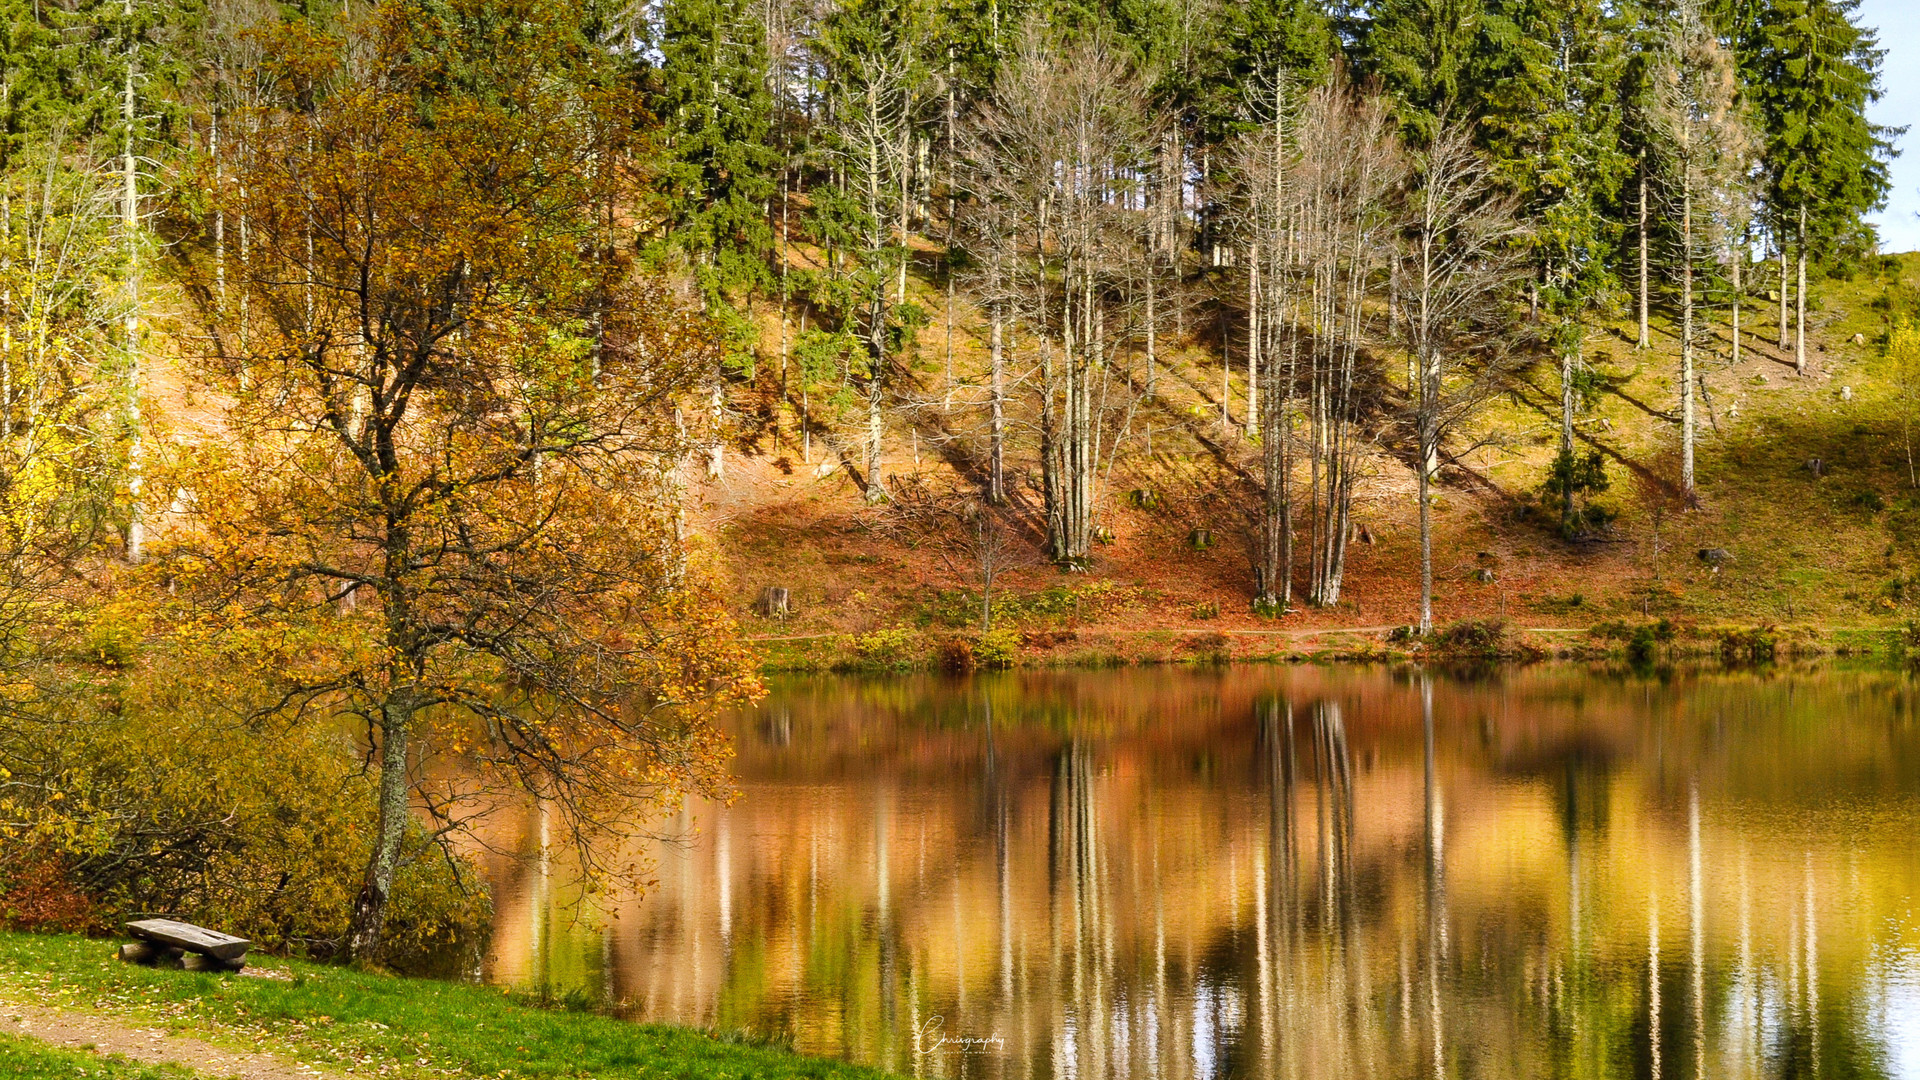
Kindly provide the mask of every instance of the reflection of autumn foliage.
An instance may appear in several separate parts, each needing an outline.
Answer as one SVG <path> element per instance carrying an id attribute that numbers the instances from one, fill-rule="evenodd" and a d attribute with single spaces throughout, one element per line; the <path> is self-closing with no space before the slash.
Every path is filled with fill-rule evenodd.
<path id="1" fill-rule="evenodd" d="M 637 104 L 567 34 L 577 12 L 546 0 L 455 2 L 429 34 L 400 4 L 385 4 L 335 38 L 295 23 L 276 32 L 272 96 L 244 119 L 252 136 L 224 160 L 226 213 L 251 223 L 254 246 L 246 264 L 226 271 L 249 302 L 224 306 L 217 352 L 201 375 L 225 397 L 224 438 L 179 450 L 159 478 L 181 512 L 163 566 L 189 610 L 174 621 L 262 686 L 259 714 L 346 713 L 363 721 L 378 781 L 378 827 L 346 944 L 353 954 L 376 949 L 409 825 L 422 809 L 436 838 L 458 833 L 498 789 L 550 798 L 576 841 L 595 851 L 634 807 L 670 806 L 684 791 L 721 794 L 726 741 L 708 721 L 710 709 L 753 692 L 750 666 L 699 563 L 689 565 L 679 539 L 677 468 L 690 442 L 676 407 L 716 359 L 710 330 L 619 257 L 613 208 L 629 196 Z M 458 788 L 427 782 L 430 758 L 458 756 L 474 767 Z"/>

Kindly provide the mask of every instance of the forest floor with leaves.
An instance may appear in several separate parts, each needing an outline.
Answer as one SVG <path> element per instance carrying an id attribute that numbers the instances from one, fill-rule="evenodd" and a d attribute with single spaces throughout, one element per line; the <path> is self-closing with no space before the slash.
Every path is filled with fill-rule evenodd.
<path id="1" fill-rule="evenodd" d="M 1715 310 L 1702 357 L 1697 507 L 1678 497 L 1677 339 L 1657 308 L 1651 350 L 1637 350 L 1630 318 L 1594 323 L 1582 352 L 1592 375 L 1578 427 L 1583 448 L 1602 454 L 1611 486 L 1594 500 L 1614 517 L 1608 529 L 1568 542 L 1539 491 L 1558 442 L 1559 372 L 1549 361 L 1527 370 L 1452 443 L 1436 497 L 1436 620 L 1504 622 L 1525 652 L 1577 655 L 1617 651 L 1633 626 L 1664 621 L 1711 652 L 1730 634 L 1765 629 L 1813 653 L 1901 648 L 1920 593 L 1920 493 L 1909 470 L 1899 382 L 1884 345 L 1894 317 L 1920 309 L 1920 255 L 1869 260 L 1851 279 L 1819 279 L 1811 291 L 1806 374 L 1778 346 L 1778 308 L 1761 286 L 1746 303 L 1740 362 L 1732 364 L 1725 305 Z M 1082 664 L 1377 655 L 1416 614 L 1419 593 L 1416 483 L 1404 449 L 1383 440 L 1369 454 L 1353 512 L 1357 532 L 1339 604 L 1269 617 L 1254 614 L 1247 524 L 1256 449 L 1219 419 L 1220 364 L 1192 347 L 1171 356 L 1156 400 L 1134 411 L 1098 516 L 1112 531 L 1085 573 L 1062 573 L 1043 558 L 1036 474 L 1013 468 L 1009 533 L 995 587 L 996 625 L 1019 638 L 1017 662 Z M 730 446 L 725 475 L 702 488 L 704 531 L 734 585 L 739 611 L 773 668 L 896 667 L 933 662 L 945 637 L 979 633 L 980 566 L 960 545 L 896 505 L 867 506 L 853 465 L 838 461 L 820 436 L 804 456 L 792 423 L 773 423 L 775 397 L 743 386 L 735 403 L 760 420 Z M 925 280 L 920 302 L 934 314 L 913 368 L 924 404 L 893 425 L 886 464 L 895 487 L 934 493 L 964 490 L 980 439 L 965 432 L 984 354 L 964 327 L 953 332 L 959 388 L 946 408 L 942 295 Z M 754 616 L 753 603 L 767 585 L 791 590 L 792 616 L 778 622 Z M 1241 416 L 1245 371 L 1237 371 L 1231 401 Z M 1698 556 L 1710 548 L 1730 555 L 1716 567 Z"/>

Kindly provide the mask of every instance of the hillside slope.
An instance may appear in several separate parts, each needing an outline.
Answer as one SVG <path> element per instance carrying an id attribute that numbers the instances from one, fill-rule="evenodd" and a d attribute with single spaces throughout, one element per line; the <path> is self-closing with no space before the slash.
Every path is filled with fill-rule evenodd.
<path id="1" fill-rule="evenodd" d="M 1558 373 L 1546 363 L 1526 372 L 1451 444 L 1437 499 L 1436 618 L 1501 619 L 1518 628 L 1578 628 L 1605 621 L 1857 627 L 1899 626 L 1920 596 L 1920 493 L 1911 478 L 1898 407 L 1900 390 L 1884 349 L 1887 326 L 1920 295 L 1920 255 L 1873 259 L 1850 279 L 1819 280 L 1812 291 L 1807 375 L 1775 343 L 1779 321 L 1764 292 L 1748 300 L 1740 363 L 1731 364 L 1725 307 L 1709 313 L 1716 338 L 1705 347 L 1697 508 L 1677 499 L 1677 341 L 1667 320 L 1656 319 L 1653 349 L 1637 351 L 1630 322 L 1596 322 L 1584 350 L 1596 384 L 1580 423 L 1583 445 L 1604 455 L 1611 487 L 1595 501 L 1617 516 L 1601 536 L 1569 543 L 1540 508 L 1539 486 L 1557 447 Z M 1359 628 L 1374 634 L 1414 619 L 1419 594 L 1415 480 L 1399 449 L 1384 441 L 1369 453 L 1354 515 L 1359 529 L 1340 605 L 1267 618 L 1252 613 L 1246 518 L 1254 447 L 1219 420 L 1220 362 L 1192 343 L 1168 361 L 1154 397 L 1129 414 L 1098 513 L 1113 535 L 1085 574 L 1065 574 L 1046 564 L 1039 547 L 1038 496 L 1030 448 L 1016 438 L 1006 527 L 1016 535 L 996 584 L 1001 625 L 1022 629 L 1030 650 L 1125 659 L 1177 654 L 1186 638 L 1229 631 L 1305 638 Z M 881 660 L 914 647 L 876 631 L 961 632 L 978 623 L 979 566 L 899 507 L 865 505 L 855 471 L 833 457 L 829 425 L 818 422 L 806 455 L 793 409 L 778 408 L 776 333 L 770 324 L 758 383 L 735 387 L 734 404 L 749 422 L 730 447 L 724 476 L 699 488 L 704 531 L 731 580 L 743 616 L 767 585 L 792 590 L 792 618 L 749 624 L 783 663 L 811 664 L 852 647 Z M 908 488 L 934 492 L 971 490 L 979 451 L 982 350 L 961 306 L 954 331 L 955 386 L 946 385 L 944 296 L 926 279 L 916 283 L 936 321 L 922 332 L 914 369 L 921 406 L 895 414 L 886 465 Z M 1715 547 L 1732 555 L 1717 569 L 1696 556 Z M 1149 510 L 1123 497 L 1138 488 L 1155 493 Z M 1244 371 L 1234 372 L 1233 411 L 1240 416 Z M 1193 531 L 1207 530 L 1214 544 L 1197 551 Z M 1231 651 L 1273 651 L 1256 639 Z"/>

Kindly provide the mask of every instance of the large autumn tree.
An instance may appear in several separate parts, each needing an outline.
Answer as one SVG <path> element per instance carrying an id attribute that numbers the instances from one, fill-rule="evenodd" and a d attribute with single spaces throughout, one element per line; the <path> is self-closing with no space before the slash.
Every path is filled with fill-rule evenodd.
<path id="1" fill-rule="evenodd" d="M 617 239 L 636 159 L 636 103 L 576 34 L 569 0 L 389 0 L 338 28 L 293 21 L 274 32 L 268 100 L 242 119 L 250 135 L 220 162 L 222 207 L 251 228 L 251 258 L 222 272 L 249 300 L 247 334 L 229 325 L 204 375 L 226 403 L 218 434 L 183 449 L 168 482 L 178 493 L 167 570 L 276 691 L 273 708 L 334 710 L 363 719 L 370 767 L 378 773 L 378 823 L 343 951 L 358 957 L 377 951 L 397 867 L 426 846 L 408 837 L 449 834 L 503 790 L 546 799 L 589 852 L 617 852 L 623 828 L 687 794 L 722 789 L 724 740 L 709 721 L 713 710 L 753 690 L 749 666 L 679 541 L 679 474 L 691 438 L 677 409 L 718 357 L 705 321 L 631 273 Z M 327 631 L 325 648 L 288 651 L 271 644 L 287 625 Z"/>

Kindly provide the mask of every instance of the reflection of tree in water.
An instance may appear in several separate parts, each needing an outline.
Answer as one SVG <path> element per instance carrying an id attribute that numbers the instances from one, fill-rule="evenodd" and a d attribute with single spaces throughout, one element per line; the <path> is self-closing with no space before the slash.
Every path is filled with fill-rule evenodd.
<path id="1" fill-rule="evenodd" d="M 932 1076 L 1251 1078 L 1650 1077 L 1657 1054 L 1662 1079 L 1874 1076 L 1886 1072 L 1861 976 L 1886 913 L 1909 910 L 1920 870 L 1898 802 L 1869 802 L 1877 816 L 1811 816 L 1805 781 L 1774 755 L 1791 749 L 1803 774 L 1840 762 L 1868 795 L 1910 790 L 1912 781 L 1865 765 L 1856 747 L 1886 737 L 1892 759 L 1920 761 L 1858 694 L 1759 687 L 1747 713 L 1722 684 L 1661 692 L 1523 673 L 1477 684 L 1356 673 L 1234 673 L 1053 681 L 1041 676 L 946 685 L 936 710 L 916 721 L 911 687 L 857 687 L 850 700 L 813 688 L 742 724 L 746 799 L 725 814 L 698 807 L 702 839 L 663 865 L 661 889 L 625 909 L 607 965 L 637 1015 L 792 1034 L 797 1046 Z M 924 1025 L 936 1016 L 945 1036 L 1001 1039 L 987 1052 L 938 1048 Z M 1791 796 L 1773 819 L 1747 772 L 1780 777 Z M 1824 704 L 1843 735 L 1810 743 L 1798 724 Z M 516 891 L 501 910 L 520 913 L 547 901 Z"/>

